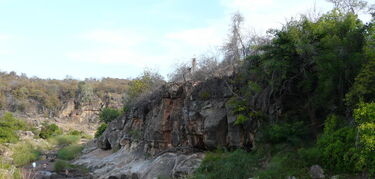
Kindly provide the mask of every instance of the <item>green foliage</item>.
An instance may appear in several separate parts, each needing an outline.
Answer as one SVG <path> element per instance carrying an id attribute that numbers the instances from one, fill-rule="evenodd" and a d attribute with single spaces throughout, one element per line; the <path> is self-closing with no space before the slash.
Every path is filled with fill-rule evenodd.
<path id="1" fill-rule="evenodd" d="M 33 77 L 34 78 L 29 78 L 24 75 L 18 75 L 14 72 L 8 73 L 0 71 L 0 109 L 8 110 L 13 112 L 18 111 L 22 112 L 26 110 L 31 106 L 38 106 L 37 112 L 40 114 L 51 115 L 56 115 L 58 110 L 69 100 L 74 100 L 78 102 L 90 102 L 94 97 L 98 97 L 103 101 L 107 102 L 111 97 L 112 94 L 119 95 L 123 94 L 127 89 L 129 80 L 124 79 L 104 78 L 100 80 L 94 79 L 87 79 L 80 82 L 80 81 L 69 78 L 62 80 L 41 79 Z M 12 99 L 7 101 L 6 96 Z"/>
<path id="2" fill-rule="evenodd" d="M 78 165 L 74 165 L 70 163 L 67 161 L 59 159 L 58 158 L 54 164 L 53 169 L 56 172 L 65 172 L 65 170 L 80 170 L 78 171 L 85 174 L 88 173 L 88 169 L 82 166 Z"/>
<path id="3" fill-rule="evenodd" d="M 79 97 L 80 101 L 80 102 L 85 103 L 87 103 L 92 102 L 92 101 L 94 97 L 94 92 L 92 87 L 91 84 L 84 82 L 79 82 L 78 85 L 77 93 Z"/>
<path id="4" fill-rule="evenodd" d="M 293 145 L 301 144 L 306 135 L 307 130 L 303 121 L 297 121 L 295 122 L 281 122 L 274 124 L 267 125 L 266 127 L 262 129 L 262 133 L 261 142 L 266 143 L 268 142 L 273 144 L 286 143 Z"/>
<path id="5" fill-rule="evenodd" d="M 59 150 L 57 154 L 57 157 L 60 159 L 67 160 L 71 160 L 75 158 L 80 155 L 80 154 L 84 147 L 81 145 L 76 144 L 74 145 L 70 145 Z"/>
<path id="6" fill-rule="evenodd" d="M 325 131 L 318 141 L 317 144 L 321 152 L 321 160 L 323 167 L 331 171 L 339 173 L 342 172 L 355 172 L 355 163 L 358 159 L 358 151 L 355 147 L 355 141 L 356 133 L 354 128 L 350 127 L 345 127 L 334 131 Z"/>
<path id="7" fill-rule="evenodd" d="M 50 141 L 55 144 L 59 146 L 64 146 L 78 143 L 79 139 L 80 141 L 80 136 L 70 135 L 59 135 L 61 136 L 57 136 L 50 138 Z"/>
<path id="8" fill-rule="evenodd" d="M 0 156 L 0 179 L 6 179 L 10 178 L 17 179 L 23 179 L 22 174 L 20 169 L 16 168 L 16 166 L 12 165 L 10 161 L 8 161 Z"/>
<path id="9" fill-rule="evenodd" d="M 109 123 L 121 115 L 121 111 L 120 111 L 116 109 L 110 108 L 103 108 L 99 115 L 100 122 L 101 121 L 105 123 Z"/>
<path id="10" fill-rule="evenodd" d="M 95 132 L 95 138 L 97 138 L 101 136 L 104 132 L 106 129 L 108 125 L 109 124 L 103 123 L 97 128 L 96 134 Z"/>
<path id="11" fill-rule="evenodd" d="M 375 175 L 375 102 L 371 103 L 361 103 L 358 108 L 354 111 L 354 115 L 355 119 L 358 124 L 358 130 L 360 146 L 359 148 L 360 150 L 360 155 L 359 160 L 356 167 L 359 169 L 369 170 L 368 171 L 370 174 Z"/>
<path id="12" fill-rule="evenodd" d="M 238 97 L 232 97 L 228 102 L 228 106 L 231 111 L 235 116 L 236 114 L 236 120 L 234 124 L 237 125 L 241 125 L 245 123 L 251 119 L 262 119 L 263 117 L 263 113 L 254 110 L 248 107 L 243 99 L 239 99 Z"/>
<path id="13" fill-rule="evenodd" d="M 26 142 L 20 142 L 22 143 L 15 144 L 12 148 L 13 155 L 12 153 L 13 163 L 17 166 L 21 166 L 29 163 L 38 159 L 41 153 L 39 149 L 34 145 L 30 143 Z"/>
<path id="14" fill-rule="evenodd" d="M 18 141 L 18 137 L 16 133 L 17 130 L 25 130 L 27 125 L 26 124 L 24 121 L 17 119 L 10 113 L 5 113 L 0 119 L 0 143 L 13 143 L 17 141 Z"/>
<path id="15" fill-rule="evenodd" d="M 236 119 L 235 123 L 233 124 L 238 125 L 239 125 L 244 123 L 249 120 L 249 118 L 242 114 L 239 114 Z"/>
<path id="16" fill-rule="evenodd" d="M 291 151 L 282 151 L 271 157 L 271 158 L 265 169 L 263 169 L 256 171 L 255 175 L 259 178 L 264 179 L 284 178 L 288 178 L 288 176 L 294 176 L 298 178 L 309 178 L 308 174 L 308 170 L 307 168 L 303 166 L 303 162 L 295 152 Z"/>
<path id="17" fill-rule="evenodd" d="M 163 77 L 159 74 L 155 72 L 149 70 L 145 70 L 140 76 L 134 79 L 129 82 L 129 87 L 126 93 L 125 92 L 125 96 L 124 103 L 125 101 L 125 106 L 130 105 L 146 95 L 151 91 L 152 91 L 159 87 L 160 85 L 164 83 Z"/>
<path id="18" fill-rule="evenodd" d="M 45 139 L 49 138 L 53 136 L 57 136 L 62 134 L 63 133 L 62 129 L 61 129 L 55 124 L 49 124 L 45 123 L 42 128 L 39 134 L 39 137 Z"/>
<path id="19" fill-rule="evenodd" d="M 68 135 L 72 135 L 77 136 L 83 135 L 83 132 L 81 131 L 75 130 L 71 130 L 73 131 L 69 131 Z"/>
<path id="20" fill-rule="evenodd" d="M 242 150 L 237 150 L 233 152 L 222 152 L 220 151 L 207 153 L 203 161 L 192 178 L 197 179 L 203 178 L 206 179 L 214 179 L 221 178 L 225 179 L 240 178 L 248 178 L 254 175 L 254 171 L 257 167 L 257 161 L 256 157 L 252 153 L 248 153 Z"/>
<path id="21" fill-rule="evenodd" d="M 140 140 L 142 137 L 142 132 L 139 130 L 130 130 L 129 133 L 132 138 L 136 140 Z"/>
<path id="22" fill-rule="evenodd" d="M 74 168 L 74 165 L 72 165 L 68 162 L 67 161 L 58 159 L 54 164 L 54 171 L 57 172 L 64 172 L 67 168 L 68 170 Z"/>
<path id="23" fill-rule="evenodd" d="M 368 63 L 363 67 L 361 71 L 358 75 L 355 80 L 355 82 L 350 91 L 350 92 L 346 94 L 346 101 L 349 106 L 353 106 L 358 103 L 361 102 L 373 102 L 375 98 L 375 54 L 374 57 L 370 59 Z M 375 47 L 373 50 L 375 51 Z"/>
<path id="24" fill-rule="evenodd" d="M 239 87 L 235 92 L 241 97 L 237 97 L 239 105 L 233 109 L 250 118 L 249 112 L 260 111 L 276 124 L 281 119 L 289 119 L 303 122 L 310 127 L 308 132 L 316 135 L 319 130 L 319 124 L 323 123 L 327 115 L 332 113 L 343 114 L 347 111 L 344 100 L 345 95 L 350 89 L 363 65 L 369 61 L 370 57 L 365 49 L 370 34 L 369 27 L 363 24 L 355 14 L 343 14 L 337 11 L 332 11 L 313 21 L 305 17 L 298 20 L 291 20 L 280 30 L 273 30 L 269 31 L 273 37 L 269 42 L 257 48 L 263 53 L 255 53 L 249 56 L 244 60 L 243 65 L 234 81 L 235 85 Z M 370 78 L 369 75 L 364 81 Z"/>

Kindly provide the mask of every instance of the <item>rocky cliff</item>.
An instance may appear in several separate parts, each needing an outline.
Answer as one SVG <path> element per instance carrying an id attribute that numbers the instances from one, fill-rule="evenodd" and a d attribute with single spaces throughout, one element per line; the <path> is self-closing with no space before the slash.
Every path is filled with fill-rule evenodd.
<path id="1" fill-rule="evenodd" d="M 43 122 L 55 123 L 56 124 L 63 129 L 67 131 L 70 130 L 77 130 L 82 131 L 87 134 L 93 135 L 95 132 L 99 123 L 99 114 L 101 110 L 106 107 L 121 109 L 123 105 L 122 100 L 122 94 L 112 93 L 108 93 L 102 98 L 95 96 L 88 102 L 82 102 L 76 98 L 68 98 L 62 101 L 60 106 L 54 109 L 46 109 L 41 106 L 38 101 L 29 100 L 29 107 L 22 111 L 13 110 L 10 108 L 6 108 L 0 111 L 0 116 L 2 113 L 10 111 L 17 117 L 25 120 L 29 123 L 34 125 L 35 127 L 40 128 Z"/>
<path id="2" fill-rule="evenodd" d="M 170 83 L 163 86 L 150 95 L 137 103 L 124 115 L 111 123 L 101 137 L 86 147 L 84 155 L 74 163 L 87 166 L 97 178 L 124 178 L 128 177 L 137 178 L 169 177 L 178 178 L 191 174 L 199 165 L 204 156 L 203 152 L 221 147 L 234 148 L 242 147 L 249 149 L 253 146 L 254 135 L 250 132 L 252 127 L 250 121 L 243 125 L 235 125 L 236 116 L 232 114 L 228 100 L 232 97 L 231 87 L 227 84 L 228 79 L 216 78 L 201 82 Z"/>

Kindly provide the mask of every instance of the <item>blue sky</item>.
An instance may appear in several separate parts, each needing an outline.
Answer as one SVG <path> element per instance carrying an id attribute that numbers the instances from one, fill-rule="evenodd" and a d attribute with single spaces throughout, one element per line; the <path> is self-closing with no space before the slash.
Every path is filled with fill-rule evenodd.
<path id="1" fill-rule="evenodd" d="M 0 71 L 14 71 L 18 73 L 26 73 L 28 77 L 37 76 L 43 78 L 52 78 L 63 79 L 67 75 L 80 79 L 91 77 L 99 78 L 104 77 L 129 78 L 137 76 L 146 68 L 155 69 L 165 76 L 172 71 L 176 64 L 188 60 L 192 57 L 214 52 L 223 42 L 227 35 L 231 15 L 238 10 L 245 16 L 245 28 L 260 34 L 264 33 L 269 28 L 278 28 L 288 19 L 306 13 L 314 7 L 314 1 L 319 12 L 324 12 L 331 9 L 331 5 L 323 0 L 186 0 L 140 0 L 136 1 L 116 0 L 0 0 Z M 370 19 L 366 16 L 362 16 L 363 20 Z"/>

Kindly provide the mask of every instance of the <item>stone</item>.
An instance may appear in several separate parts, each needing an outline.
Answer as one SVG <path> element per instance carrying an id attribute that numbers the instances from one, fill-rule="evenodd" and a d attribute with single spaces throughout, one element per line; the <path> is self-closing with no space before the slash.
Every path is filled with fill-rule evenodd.
<path id="1" fill-rule="evenodd" d="M 230 107 L 227 103 L 232 95 L 224 79 L 220 78 L 213 78 L 203 82 L 168 83 L 134 104 L 124 115 L 111 122 L 101 136 L 95 140 L 96 148 L 91 144 L 86 147 L 84 155 L 79 158 L 75 163 L 89 167 L 96 178 L 107 178 L 111 176 L 133 178 L 134 174 L 139 178 L 149 178 L 162 177 L 175 178 L 184 177 L 193 173 L 199 166 L 204 156 L 201 151 L 209 149 L 216 149 L 217 147 L 238 148 L 250 148 L 254 138 L 248 121 L 240 128 L 233 124 L 237 117 L 231 113 Z"/>
<path id="2" fill-rule="evenodd" d="M 24 140 L 33 139 L 34 137 L 34 133 L 30 131 L 25 131 L 19 130 L 21 131 L 17 131 L 17 135 L 18 135 L 20 140 Z"/>
<path id="3" fill-rule="evenodd" d="M 325 178 L 324 172 L 322 168 L 318 165 L 314 165 L 310 167 L 309 173 L 310 177 L 314 179 L 318 179 Z"/>

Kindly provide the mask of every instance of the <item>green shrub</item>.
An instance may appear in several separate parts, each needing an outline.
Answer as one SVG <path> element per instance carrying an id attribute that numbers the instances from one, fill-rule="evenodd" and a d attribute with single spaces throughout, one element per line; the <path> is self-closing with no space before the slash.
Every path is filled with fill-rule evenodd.
<path id="1" fill-rule="evenodd" d="M 72 169 L 81 171 L 79 172 L 85 174 L 86 174 L 90 171 L 88 169 L 82 166 L 76 165 L 71 164 L 67 161 L 59 159 L 58 158 L 54 164 L 53 168 L 55 169 L 52 169 L 56 172 L 64 172 L 66 170 L 70 170 Z"/>
<path id="2" fill-rule="evenodd" d="M 39 134 L 39 137 L 45 139 L 49 138 L 53 136 L 61 135 L 63 133 L 61 129 L 55 124 L 42 124 L 44 125 L 41 130 Z"/>
<path id="3" fill-rule="evenodd" d="M 95 138 L 97 138 L 101 136 L 103 134 L 106 129 L 108 125 L 109 124 L 104 123 L 100 125 L 97 129 L 96 133 L 95 134 Z"/>
<path id="4" fill-rule="evenodd" d="M 72 135 L 79 136 L 83 134 L 83 132 L 81 131 L 75 130 L 71 130 L 73 131 L 69 131 L 68 134 L 68 135 Z"/>
<path id="5" fill-rule="evenodd" d="M 17 130 L 26 130 L 26 126 L 27 126 L 25 122 L 15 118 L 11 113 L 5 113 L 0 119 L 0 143 L 13 143 L 17 141 L 18 141 L 18 137 L 16 133 Z"/>
<path id="6" fill-rule="evenodd" d="M 307 148 L 302 148 L 298 150 L 298 154 L 302 161 L 304 161 L 306 167 L 309 167 L 313 165 L 319 164 L 321 160 L 321 152 L 319 148 L 314 145 L 313 147 Z"/>
<path id="7" fill-rule="evenodd" d="M 320 162 L 324 168 L 336 173 L 353 173 L 358 172 L 355 168 L 356 161 L 358 161 L 358 150 L 355 146 L 356 140 L 356 131 L 355 127 L 348 126 L 340 127 L 343 122 L 337 117 L 331 114 L 326 120 L 323 134 L 319 138 L 317 142 L 317 147 L 319 148 L 321 160 Z"/>
<path id="8" fill-rule="evenodd" d="M 288 152 L 281 151 L 273 156 L 267 164 L 266 168 L 265 169 L 261 169 L 256 171 L 255 174 L 258 178 L 265 179 L 284 178 L 288 178 L 288 176 L 294 176 L 298 178 L 310 178 L 306 175 L 308 175 L 308 168 L 304 168 L 303 162 L 294 151 L 286 151 Z"/>
<path id="9" fill-rule="evenodd" d="M 295 145 L 302 143 L 302 139 L 307 135 L 306 128 L 303 122 L 302 121 L 298 121 L 296 122 L 282 122 L 275 124 L 271 125 L 267 125 L 262 131 L 263 135 L 261 138 L 262 143 L 263 142 L 268 142 L 273 144 L 284 143 Z"/>
<path id="10" fill-rule="evenodd" d="M 50 139 L 52 143 L 53 143 L 60 146 L 64 146 L 68 145 L 75 144 L 80 140 L 80 136 L 70 135 L 63 135 L 59 136 L 56 136 Z"/>
<path id="11" fill-rule="evenodd" d="M 356 164 L 357 169 L 360 170 L 368 171 L 371 175 L 375 175 L 375 102 L 371 103 L 361 103 L 358 108 L 354 110 L 354 118 L 358 124 L 359 146 L 360 153 L 359 160 Z"/>
<path id="12" fill-rule="evenodd" d="M 57 157 L 60 159 L 67 160 L 71 160 L 75 158 L 80 154 L 84 147 L 81 145 L 76 144 L 74 145 L 70 145 L 59 150 L 57 154 Z"/>
<path id="13" fill-rule="evenodd" d="M 136 140 L 140 140 L 142 137 L 143 136 L 141 131 L 139 130 L 131 130 L 130 129 L 129 134 L 132 138 Z"/>
<path id="14" fill-rule="evenodd" d="M 232 178 L 248 178 L 254 175 L 254 171 L 258 166 L 257 158 L 253 153 L 249 153 L 245 151 L 241 150 L 237 150 L 233 152 L 211 152 L 207 153 L 205 158 L 200 166 L 197 170 L 192 178 L 199 179 L 203 179 Z"/>
<path id="15" fill-rule="evenodd" d="M 115 119 L 121 115 L 121 112 L 119 110 L 111 108 L 103 108 L 99 115 L 100 122 L 101 121 L 105 123 L 108 123 Z"/>
<path id="16" fill-rule="evenodd" d="M 70 169 L 74 167 L 74 165 L 72 165 L 68 162 L 67 161 L 58 159 L 54 164 L 54 171 L 57 172 L 62 172 L 66 170 L 66 169 Z"/>
<path id="17" fill-rule="evenodd" d="M 27 164 L 38 159 L 41 153 L 37 148 L 37 147 L 27 142 L 20 142 L 22 143 L 15 144 L 12 148 L 13 153 L 12 155 L 13 161 L 16 166 L 19 166 Z"/>

